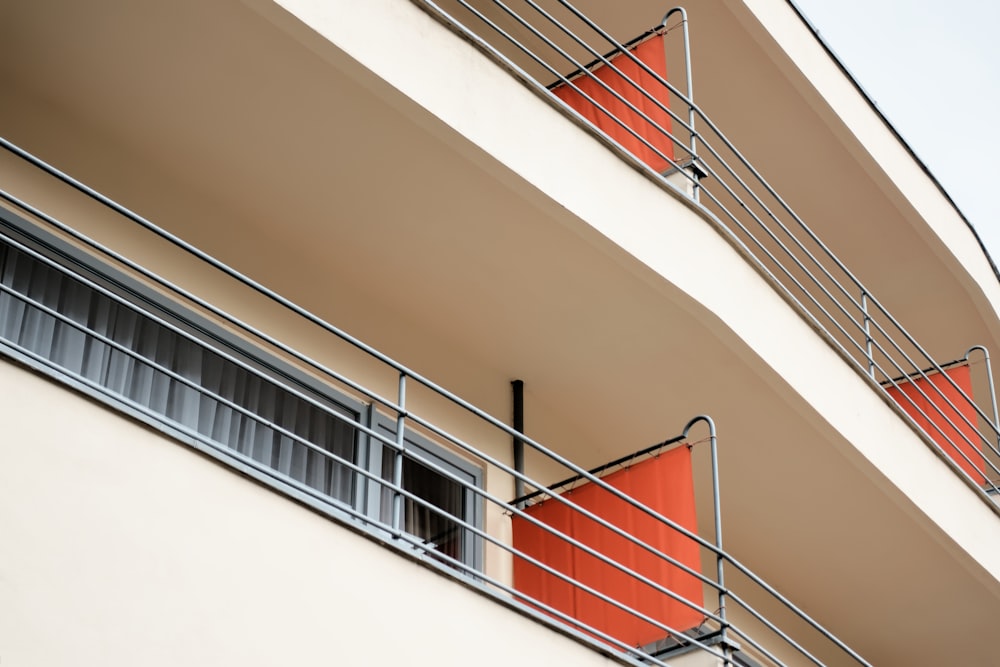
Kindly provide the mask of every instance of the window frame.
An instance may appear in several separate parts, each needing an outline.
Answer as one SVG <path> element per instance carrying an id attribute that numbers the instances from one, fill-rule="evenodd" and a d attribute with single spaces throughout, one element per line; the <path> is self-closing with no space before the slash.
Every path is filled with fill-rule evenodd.
<path id="1" fill-rule="evenodd" d="M 404 455 L 436 471 L 444 471 L 467 482 L 462 487 L 464 516 L 461 521 L 483 530 L 484 501 L 483 496 L 472 489 L 485 490 L 483 469 L 474 463 L 461 457 L 412 428 L 404 426 Z M 483 540 L 471 531 L 464 529 L 462 541 L 463 562 L 479 572 L 483 567 Z M 380 475 L 384 456 L 394 456 L 395 447 L 368 436 L 368 470 Z M 392 442 L 397 436 L 396 419 L 375 409 L 370 428 Z M 366 478 L 365 482 L 370 488 L 366 492 L 367 514 L 378 517 L 381 512 L 381 484 Z M 430 551 L 414 546 L 415 550 Z"/>

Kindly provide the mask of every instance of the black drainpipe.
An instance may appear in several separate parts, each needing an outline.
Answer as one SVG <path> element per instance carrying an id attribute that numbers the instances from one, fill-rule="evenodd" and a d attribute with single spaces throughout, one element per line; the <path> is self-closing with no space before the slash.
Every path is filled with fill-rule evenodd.
<path id="1" fill-rule="evenodd" d="M 510 383 L 512 388 L 513 416 L 512 423 L 513 429 L 519 433 L 524 434 L 524 415 L 523 380 L 514 380 Z M 512 439 L 513 451 L 513 466 L 516 472 L 524 474 L 524 441 L 514 435 Z M 525 487 L 524 480 L 520 478 L 515 478 L 515 485 L 514 498 L 522 498 L 525 494 Z M 526 505 L 522 502 L 517 502 L 516 507 L 521 509 Z"/>

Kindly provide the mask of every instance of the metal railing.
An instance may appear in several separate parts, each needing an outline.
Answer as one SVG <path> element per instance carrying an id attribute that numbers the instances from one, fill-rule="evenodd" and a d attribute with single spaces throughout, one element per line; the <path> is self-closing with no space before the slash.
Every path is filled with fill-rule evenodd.
<path id="1" fill-rule="evenodd" d="M 926 406 L 903 392 L 898 399 L 909 414 L 919 414 L 934 445 L 952 461 L 965 463 L 982 480 L 976 480 L 957 463 L 952 466 L 984 495 L 1000 492 L 1000 435 L 995 414 L 987 414 L 903 326 L 802 219 L 693 100 L 687 12 L 677 7 L 668 11 L 662 21 L 641 37 L 624 44 L 566 0 L 411 0 L 440 20 L 459 32 L 527 84 L 540 91 L 563 87 L 573 90 L 610 122 L 671 166 L 672 178 L 686 179 L 691 194 L 758 263 L 765 273 L 880 389 L 912 384 Z M 650 35 L 669 35 L 681 27 L 686 64 L 686 90 L 682 91 L 631 53 L 634 43 Z M 578 85 L 586 77 L 642 121 L 644 128 L 635 129 Z M 655 79 L 670 99 L 659 99 L 632 79 L 616 63 L 625 60 Z M 572 108 L 552 95 L 550 99 L 626 155 L 628 151 Z M 659 124 L 632 101 L 638 98 L 669 116 L 672 128 Z M 593 75 L 594 68 L 611 68 L 625 89 L 617 89 Z M 933 382 L 915 383 L 939 373 L 958 395 L 958 404 Z M 668 138 L 672 150 L 664 150 L 659 140 Z M 965 403 L 975 415 L 966 415 Z"/>
<path id="2" fill-rule="evenodd" d="M 640 502 L 570 460 L 158 226 L 1 138 L 2 147 L 158 238 L 165 240 L 226 276 L 345 343 L 396 378 L 396 394 L 386 396 L 295 349 L 83 233 L 0 185 L 0 198 L 12 209 L 35 220 L 9 232 L 0 231 L 7 246 L 153 321 L 187 340 L 196 341 L 261 379 L 273 383 L 392 453 L 395 463 L 391 476 L 368 468 L 208 388 L 166 364 L 122 344 L 32 295 L 30 287 L 19 290 L 0 283 L 0 293 L 67 327 L 72 327 L 210 400 L 217 401 L 356 476 L 357 481 L 392 494 L 391 516 L 374 516 L 363 506 L 336 498 L 253 457 L 245 456 L 164 412 L 128 398 L 100 382 L 68 370 L 62 361 L 8 341 L 3 345 L 49 371 L 167 427 L 216 454 L 335 517 L 353 519 L 355 527 L 525 613 L 557 627 L 600 650 L 612 650 L 629 662 L 665 666 L 678 651 L 698 650 L 728 665 L 824 663 L 825 655 L 867 666 L 866 661 L 723 548 L 715 425 L 707 416 L 693 418 L 678 436 L 636 453 L 643 457 L 681 446 L 710 448 L 707 476 L 712 482 L 713 533 L 708 539 Z M 407 445 L 410 433 L 420 433 L 489 471 L 492 480 L 507 479 L 512 490 L 518 481 L 532 496 L 542 494 L 628 543 L 637 550 L 698 580 L 710 601 L 686 599 L 638 569 L 534 516 L 525 498 L 506 499 L 442 465 L 434 470 L 449 485 L 457 487 L 479 507 L 490 507 L 527 524 L 629 578 L 645 590 L 698 612 L 699 627 L 674 627 L 589 584 L 486 530 L 479 511 L 469 513 L 443 504 L 407 484 L 402 472 L 406 460 L 428 461 Z M 546 475 L 559 478 L 557 468 L 581 483 L 592 485 L 696 546 L 702 557 L 693 567 L 639 534 L 633 534 L 558 491 L 562 483 L 549 486 L 413 409 L 406 396 L 415 386 L 500 435 L 517 439 L 545 464 Z M 654 647 L 635 646 L 525 591 L 507 575 L 493 573 L 476 558 L 446 553 L 407 527 L 406 514 L 416 508 L 437 516 L 494 553 L 520 560 L 621 612 L 658 629 L 664 639 Z M 395 423 L 395 433 L 375 428 L 371 419 L 330 409 L 338 398 L 318 396 L 256 351 L 275 351 L 323 381 L 322 386 L 349 392 Z M 239 353 L 233 354 L 190 313 L 207 313 L 211 320 L 240 333 Z M 791 628 L 760 611 L 763 606 L 776 607 L 793 619 Z M 57 249 L 45 235 L 70 243 L 85 259 Z M 155 298 L 121 280 L 122 274 L 155 290 Z M 688 439 L 694 427 L 707 427 L 707 436 L 697 442 Z M 701 561 L 714 563 L 711 575 L 701 572 Z"/>

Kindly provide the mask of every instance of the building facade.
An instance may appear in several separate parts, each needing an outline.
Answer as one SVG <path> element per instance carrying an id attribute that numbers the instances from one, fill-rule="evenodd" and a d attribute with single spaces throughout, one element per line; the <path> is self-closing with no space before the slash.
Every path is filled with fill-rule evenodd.
<path id="1" fill-rule="evenodd" d="M 993 664 L 990 620 L 1000 606 L 1000 511 L 991 499 L 1000 475 L 989 352 L 1000 348 L 1000 280 L 976 233 L 788 0 L 705 0 L 679 11 L 650 2 L 438 0 L 148 2 L 39 0 L 0 8 L 0 137 L 0 395 L 7 435 L 0 445 L 0 662 L 7 664 L 521 664 L 800 665 Z"/>

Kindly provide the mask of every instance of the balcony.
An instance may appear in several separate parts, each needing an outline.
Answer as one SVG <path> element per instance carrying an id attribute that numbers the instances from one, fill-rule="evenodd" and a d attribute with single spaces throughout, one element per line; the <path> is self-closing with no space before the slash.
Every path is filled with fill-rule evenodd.
<path id="1" fill-rule="evenodd" d="M 875 663 L 957 659 L 930 638 L 944 632 L 985 636 L 994 604 L 993 509 L 868 380 L 866 358 L 830 322 L 820 334 L 806 297 L 790 300 L 776 269 L 769 277 L 704 194 L 697 205 L 598 137 L 541 87 L 529 87 L 420 7 L 399 1 L 330 6 L 334 16 L 316 17 L 310 4 L 177 5 L 174 12 L 153 15 L 110 1 L 55 23 L 31 6 L 8 8 L 7 24 L 22 28 L 5 43 L 3 79 L 9 102 L 0 112 L 7 136 L 231 266 L 380 350 L 494 416 L 510 413 L 510 379 L 525 379 L 527 434 L 586 471 L 676 434 L 693 414 L 709 413 L 719 425 L 720 489 L 726 549 Z M 866 181 L 873 168 L 842 127 L 818 121 L 828 110 L 797 113 L 817 100 L 787 95 L 782 67 L 759 67 L 774 51 L 744 9 L 704 4 L 690 15 L 696 100 L 821 237 L 939 360 L 957 359 L 972 343 L 993 341 L 985 291 L 972 271 L 956 270 L 952 244 L 925 237 L 911 210 L 898 211 L 891 179 Z M 4 190 L 38 206 L 223 310 L 386 398 L 395 396 L 399 378 L 334 344 L 332 334 L 281 312 L 201 261 L 192 261 L 7 154 L 3 156 Z M 737 61 L 761 70 L 795 117 L 813 119 L 794 136 L 778 143 L 771 121 L 727 103 L 741 82 L 720 44 L 728 37 L 754 55 Z M 926 269 L 915 301 L 912 274 L 894 274 L 869 244 L 859 243 L 820 195 L 846 190 L 866 194 L 842 203 L 846 219 L 862 210 Z M 428 421 L 510 465 L 510 433 L 492 423 L 485 429 L 424 397 L 410 379 L 407 392 Z M 659 22 L 665 7 L 596 18 L 625 41 Z M 713 535 L 704 461 L 697 459 L 699 536 Z M 760 151 L 761 144 L 826 155 L 823 178 L 815 179 L 786 151 Z M 528 454 L 527 473 L 543 487 L 572 474 Z M 517 496 L 510 474 L 485 475 L 489 492 L 508 503 Z M 512 565 L 484 549 L 484 574 L 505 582 Z M 935 581 L 933 610 L 914 599 L 914 581 Z M 484 533 L 502 537 L 509 517 L 486 512 Z M 970 641 L 960 662 L 988 662 L 989 649 Z M 59 46 L 62 59 L 43 58 L 31 45 Z M 939 317 L 956 323 L 949 332 L 928 324 Z M 355 519 L 382 522 L 381 512 Z M 614 183 L 605 191 L 580 184 Z M 904 646 L 892 638 L 917 636 Z"/>
<path id="2" fill-rule="evenodd" d="M 11 358 L 180 440 L 281 493 L 453 578 L 596 649 L 642 664 L 793 664 L 803 660 L 823 665 L 817 654 L 839 654 L 860 664 L 868 663 L 723 549 L 716 432 L 710 417 L 693 418 L 680 434 L 589 472 L 451 393 L 13 145 L 6 148 L 73 189 L 315 326 L 396 377 L 397 393 L 385 396 L 283 343 L 94 240 L 36 206 L 6 192 L 1 196 L 13 210 L 3 213 L 0 241 L 0 346 Z M 515 443 L 515 466 L 424 416 L 427 396 L 470 416 Z M 711 516 L 712 534 L 698 535 L 692 458 L 704 468 L 697 477 L 711 499 L 698 510 Z M 571 473 L 569 478 L 547 485 L 524 471 L 524 447 L 535 471 Z M 795 630 L 783 630 L 760 610 L 769 608 L 796 620 Z M 513 523 L 513 541 L 495 523 L 501 516 Z M 514 487 L 521 495 L 511 500 L 490 490 Z M 725 582 L 737 578 L 743 593 Z"/>

